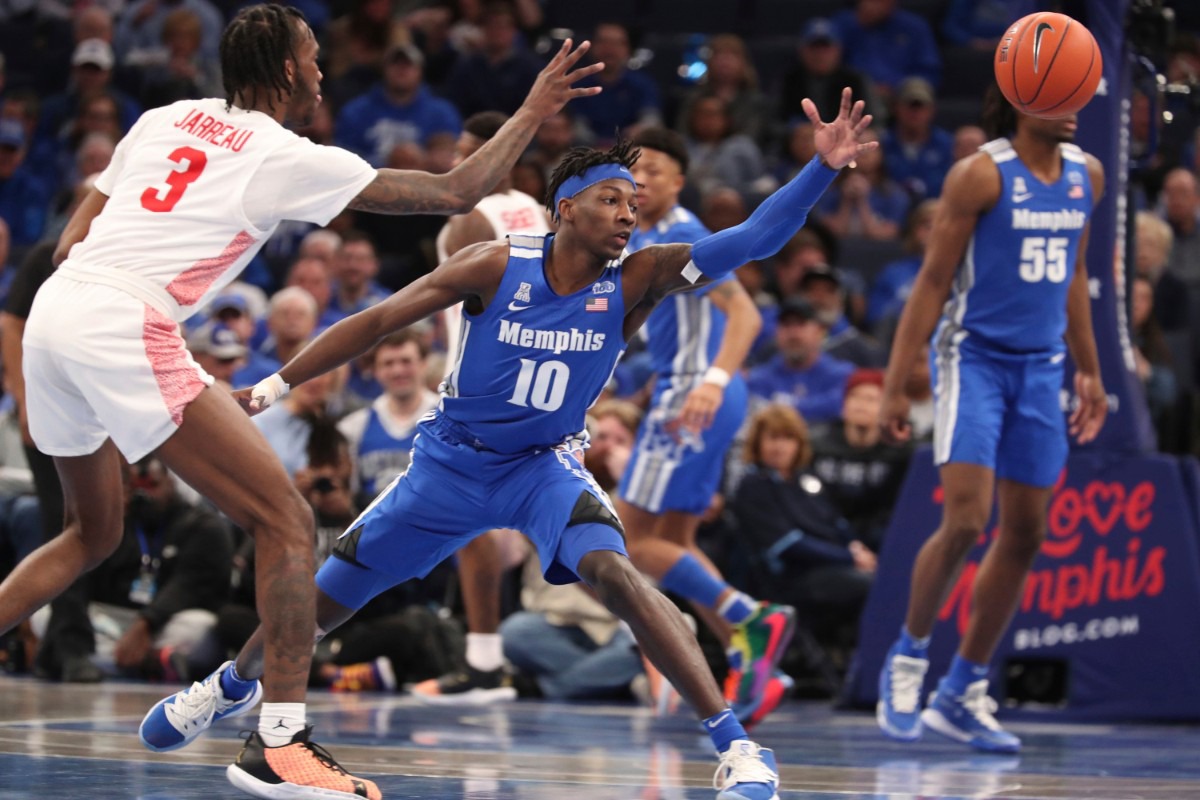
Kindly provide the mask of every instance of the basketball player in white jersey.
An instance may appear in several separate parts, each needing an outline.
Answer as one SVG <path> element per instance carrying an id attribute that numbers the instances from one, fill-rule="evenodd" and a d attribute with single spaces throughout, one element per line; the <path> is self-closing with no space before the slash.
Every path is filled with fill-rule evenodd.
<path id="1" fill-rule="evenodd" d="M 540 74 L 523 107 L 493 140 L 447 175 L 375 169 L 353 154 L 300 139 L 281 124 L 308 120 L 321 101 L 317 43 L 302 14 L 280 5 L 256 5 L 239 12 L 223 34 L 220 50 L 226 99 L 189 100 L 149 111 L 132 128 L 62 234 L 54 258 L 61 266 L 37 294 L 23 337 L 29 428 L 38 448 L 55 458 L 66 498 L 65 532 L 27 557 L 0 586 L 0 632 L 9 630 L 114 551 L 122 536 L 122 456 L 132 464 L 152 452 L 257 539 L 259 603 L 267 640 L 263 718 L 227 775 L 236 786 L 257 797 L 380 797 L 374 783 L 349 775 L 309 739 L 304 700 L 311 654 L 314 613 L 312 514 L 266 443 L 229 394 L 218 389 L 187 353 L 177 324 L 205 306 L 248 263 L 282 219 L 325 224 L 345 207 L 383 213 L 460 213 L 472 207 L 509 170 L 541 122 L 573 97 L 595 93 L 571 85 L 596 67 L 572 71 L 587 45 L 572 51 L 569 41 Z M 196 725 L 250 709 L 264 690 L 224 666 L 201 683 L 158 704 L 140 729 L 143 743 L 155 750 L 175 749 L 196 736 Z"/>
<path id="2" fill-rule="evenodd" d="M 522 555 L 517 532 L 493 531 L 474 539 L 456 555 L 467 628 L 466 668 L 417 684 L 411 691 L 417 698 L 430 703 L 477 704 L 515 699 L 516 692 L 504 674 L 502 644 L 499 632 L 501 583 L 506 567 L 518 563 Z M 551 231 L 544 203 L 514 188 L 510 179 L 502 178 L 491 194 L 481 200 L 470 213 L 451 217 L 439 233 L 436 243 L 439 264 L 469 245 L 501 239 L 513 234 L 541 235 Z M 499 112 L 480 112 L 466 119 L 457 146 L 458 162 L 469 157 L 500 130 L 509 117 Z M 458 303 L 442 311 L 450 363 L 455 363 L 461 335 L 462 304 Z"/>

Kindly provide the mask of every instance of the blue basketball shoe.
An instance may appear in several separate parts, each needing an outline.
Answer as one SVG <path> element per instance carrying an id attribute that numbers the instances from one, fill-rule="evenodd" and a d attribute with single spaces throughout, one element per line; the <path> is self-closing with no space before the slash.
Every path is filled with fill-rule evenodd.
<path id="1" fill-rule="evenodd" d="M 924 725 L 941 734 L 957 741 L 965 743 L 981 751 L 997 753 L 1015 753 L 1019 751 L 1021 743 L 1019 738 L 1001 728 L 993 716 L 998 704 L 987 694 L 988 680 L 979 680 L 968 685 L 962 696 L 954 696 L 953 692 L 946 691 L 946 681 L 943 677 L 929 705 L 920 717 Z"/>
<path id="2" fill-rule="evenodd" d="M 901 741 L 914 741 L 921 737 L 922 730 L 922 719 L 920 707 L 921 690 L 930 662 L 926 659 L 916 658 L 900 654 L 896 643 L 888 652 L 879 679 L 879 698 L 876 710 L 877 723 L 886 736 Z"/>
<path id="3" fill-rule="evenodd" d="M 244 698 L 235 701 L 225 698 L 220 682 L 221 674 L 234 663 L 228 661 L 203 680 L 160 701 L 146 714 L 139 728 L 139 738 L 147 749 L 157 752 L 171 751 L 187 745 L 218 720 L 238 716 L 252 709 L 262 696 L 262 684 L 256 680 L 254 689 Z"/>
<path id="4" fill-rule="evenodd" d="M 718 792 L 715 800 L 779 800 L 778 789 L 779 779 L 777 766 L 773 751 L 748 740 L 738 740 L 731 743 L 730 748 L 720 756 L 720 762 L 714 777 L 713 786 Z"/>

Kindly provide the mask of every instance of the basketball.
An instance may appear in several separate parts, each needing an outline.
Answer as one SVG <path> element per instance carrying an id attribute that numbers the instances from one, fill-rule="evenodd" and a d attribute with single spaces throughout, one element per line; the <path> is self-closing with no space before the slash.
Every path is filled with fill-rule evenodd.
<path id="1" fill-rule="evenodd" d="M 1063 117 L 1075 113 L 1087 104 L 1097 90 L 1102 72 L 1102 58 L 1100 50 L 1090 31 L 1078 21 L 1060 13 L 1040 12 L 1023 17 L 1011 25 L 998 44 L 994 59 L 994 72 L 998 85 L 1006 99 L 1020 112 L 1043 118 Z"/>

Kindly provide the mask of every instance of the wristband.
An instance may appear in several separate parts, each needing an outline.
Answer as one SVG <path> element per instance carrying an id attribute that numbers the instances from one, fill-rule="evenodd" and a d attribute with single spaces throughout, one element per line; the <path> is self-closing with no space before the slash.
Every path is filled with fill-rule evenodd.
<path id="1" fill-rule="evenodd" d="M 730 373 L 719 367 L 710 365 L 704 374 L 703 383 L 712 384 L 722 388 L 727 387 L 731 379 Z"/>
<path id="2" fill-rule="evenodd" d="M 265 409 L 289 392 L 290 387 L 277 372 L 256 384 L 251 391 L 251 398 L 259 403 L 259 409 Z"/>

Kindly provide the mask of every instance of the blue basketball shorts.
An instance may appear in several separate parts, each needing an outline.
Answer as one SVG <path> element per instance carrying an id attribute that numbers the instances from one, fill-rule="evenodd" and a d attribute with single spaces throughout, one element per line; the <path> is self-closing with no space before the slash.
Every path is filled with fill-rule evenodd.
<path id="1" fill-rule="evenodd" d="M 1065 353 L 1011 354 L 986 351 L 965 342 L 942 341 L 930 353 L 935 398 L 934 463 L 970 463 L 992 468 L 998 477 L 1036 487 L 1052 487 L 1065 464 L 1068 451 L 1065 417 L 1060 403 Z"/>
<path id="2" fill-rule="evenodd" d="M 699 383 L 690 381 L 657 393 L 654 401 L 639 430 L 637 440 L 618 489 L 619 497 L 632 505 L 652 513 L 672 511 L 700 515 L 707 509 L 720 483 L 726 454 L 746 416 L 748 395 L 745 383 L 740 376 L 734 376 L 724 391 L 724 398 L 711 427 L 697 435 L 689 431 L 668 429 L 669 424 L 678 417 L 687 395 Z"/>
<path id="3" fill-rule="evenodd" d="M 426 576 L 435 566 L 483 532 L 499 528 L 519 529 L 536 547 L 548 582 L 561 584 L 577 581 L 578 562 L 589 552 L 605 550 L 626 554 L 623 533 L 605 524 L 577 524 L 579 506 L 601 504 L 601 515 L 612 512 L 610 500 L 583 466 L 578 452 L 562 447 L 512 455 L 474 449 L 454 423 L 440 416 L 420 424 L 410 467 L 374 500 L 336 543 L 332 554 L 317 573 L 317 586 L 339 604 L 355 610 L 379 593 L 408 579 Z"/>

